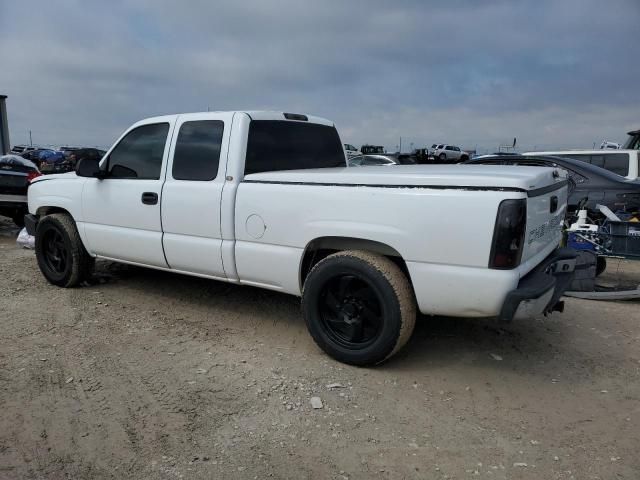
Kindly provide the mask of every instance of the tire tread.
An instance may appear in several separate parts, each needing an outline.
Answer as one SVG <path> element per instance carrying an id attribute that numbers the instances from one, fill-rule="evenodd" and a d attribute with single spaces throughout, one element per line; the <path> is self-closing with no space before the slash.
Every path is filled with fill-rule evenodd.
<path id="1" fill-rule="evenodd" d="M 401 324 L 399 333 L 394 346 L 388 354 L 382 359 L 376 362 L 376 364 L 383 363 L 398 352 L 408 341 L 414 329 L 416 320 L 416 303 L 412 287 L 405 274 L 395 263 L 385 256 L 364 250 L 345 250 L 333 254 L 326 257 L 313 266 L 307 278 L 317 269 L 321 267 L 324 263 L 341 258 L 354 258 L 362 261 L 382 275 L 392 287 L 399 305 L 401 314 Z M 304 286 L 303 288 L 303 300 L 304 298 Z"/>
<path id="2" fill-rule="evenodd" d="M 89 255 L 84 247 L 75 223 L 69 215 L 62 213 L 56 213 L 45 216 L 42 221 L 52 221 L 58 223 L 70 240 L 71 248 L 72 265 L 70 274 L 67 279 L 55 284 L 64 288 L 69 288 L 77 286 L 91 275 L 95 263 L 95 259 Z"/>

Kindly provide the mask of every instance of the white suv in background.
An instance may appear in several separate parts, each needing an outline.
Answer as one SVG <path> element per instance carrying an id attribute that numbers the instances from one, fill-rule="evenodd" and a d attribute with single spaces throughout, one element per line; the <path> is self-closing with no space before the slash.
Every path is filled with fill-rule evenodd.
<path id="1" fill-rule="evenodd" d="M 444 162 L 455 162 L 460 161 L 460 162 L 469 160 L 469 156 L 467 152 L 461 150 L 459 147 L 451 145 L 445 144 L 438 144 L 433 151 L 433 155 L 434 159 Z"/>
<path id="2" fill-rule="evenodd" d="M 545 155 L 569 158 L 583 161 L 610 171 L 616 174 L 631 180 L 637 180 L 640 175 L 640 161 L 639 157 L 640 151 L 636 150 L 612 149 L 602 149 L 598 150 L 571 150 L 557 151 L 527 152 L 522 155 Z"/>

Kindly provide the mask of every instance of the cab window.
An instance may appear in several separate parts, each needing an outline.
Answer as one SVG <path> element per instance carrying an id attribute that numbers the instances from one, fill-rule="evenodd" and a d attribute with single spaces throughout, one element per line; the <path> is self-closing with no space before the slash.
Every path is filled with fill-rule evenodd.
<path id="1" fill-rule="evenodd" d="M 624 177 L 629 174 L 629 155 L 625 153 L 616 153 L 614 154 L 609 154 L 605 155 L 604 168 L 616 174 Z"/>
<path id="2" fill-rule="evenodd" d="M 114 178 L 141 179 L 159 179 L 162 166 L 163 156 L 169 128 L 169 123 L 157 123 L 138 127 L 128 133 L 118 144 L 109 155 L 108 162 L 109 177 Z"/>
<path id="3" fill-rule="evenodd" d="M 215 179 L 218 171 L 224 126 L 224 122 L 217 120 L 201 120 L 199 121 L 188 121 L 183 123 L 180 128 L 176 143 L 172 171 L 173 178 L 177 180 L 202 181 L 209 181 Z"/>

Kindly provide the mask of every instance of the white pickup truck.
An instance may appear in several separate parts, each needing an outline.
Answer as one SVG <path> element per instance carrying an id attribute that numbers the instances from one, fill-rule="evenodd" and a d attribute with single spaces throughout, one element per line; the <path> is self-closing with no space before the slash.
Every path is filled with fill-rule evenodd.
<path id="1" fill-rule="evenodd" d="M 37 263 L 48 282 L 64 287 L 76 286 L 89 276 L 97 258 L 280 291 L 302 297 L 303 316 L 314 340 L 329 356 L 354 365 L 370 365 L 384 361 L 400 349 L 411 336 L 417 313 L 467 317 L 525 318 L 561 309 L 559 299 L 573 275 L 575 251 L 559 248 L 567 195 L 566 174 L 553 168 L 457 165 L 346 168 L 344 148 L 333 122 L 316 117 L 275 112 L 211 112 L 164 116 L 140 121 L 125 131 L 101 161 L 82 159 L 75 172 L 38 177 L 28 190 L 29 213 L 25 219 L 29 233 L 35 234 Z"/>

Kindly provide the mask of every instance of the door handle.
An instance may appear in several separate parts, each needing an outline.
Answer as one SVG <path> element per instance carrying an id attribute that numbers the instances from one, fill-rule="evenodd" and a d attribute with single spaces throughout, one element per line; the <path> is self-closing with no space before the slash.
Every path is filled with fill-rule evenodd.
<path id="1" fill-rule="evenodd" d="M 142 192 L 141 200 L 143 204 L 152 205 L 154 205 L 158 203 L 158 194 L 154 192 L 144 192 L 143 194 Z"/>

